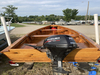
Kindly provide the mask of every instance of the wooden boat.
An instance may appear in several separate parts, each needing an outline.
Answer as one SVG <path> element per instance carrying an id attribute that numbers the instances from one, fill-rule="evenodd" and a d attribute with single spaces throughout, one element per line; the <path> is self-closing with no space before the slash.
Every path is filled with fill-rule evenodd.
<path id="1" fill-rule="evenodd" d="M 51 59 L 47 57 L 47 55 L 45 51 L 40 51 L 32 47 L 25 45 L 26 44 L 34 45 L 38 46 L 42 46 L 43 44 L 44 39 L 46 39 L 48 37 L 55 35 L 68 35 L 72 37 L 75 41 L 78 47 L 70 52 L 63 60 L 63 62 L 96 62 L 97 60 L 98 58 L 99 60 L 100 54 L 100 46 L 96 43 L 81 33 L 77 32 L 73 30 L 62 26 L 56 25 L 50 25 L 45 27 L 44 27 L 29 33 L 30 34 L 27 34 L 16 41 L 10 46 L 9 46 L 3 50 L 2 49 L 1 53 L 5 54 L 8 58 L 14 62 L 34 62 L 32 61 L 37 62 L 51 62 Z M 54 29 L 50 29 L 53 27 L 54 27 Z"/>

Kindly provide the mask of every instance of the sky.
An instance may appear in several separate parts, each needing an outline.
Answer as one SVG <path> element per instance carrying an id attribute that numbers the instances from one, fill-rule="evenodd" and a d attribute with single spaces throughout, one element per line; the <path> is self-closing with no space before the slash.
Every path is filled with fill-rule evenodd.
<path id="1" fill-rule="evenodd" d="M 100 17 L 100 0 L 4 0 L 0 0 L 0 13 L 4 12 L 6 10 L 2 9 L 2 7 L 6 7 L 8 5 L 14 5 L 12 6 L 17 7 L 19 8 L 15 11 L 16 15 L 20 16 L 24 16 L 37 15 L 41 16 L 42 15 L 48 15 L 52 14 L 59 15 L 63 16 L 63 14 L 62 10 L 69 8 L 70 9 L 78 9 L 78 12 L 80 12 L 76 15 L 86 15 L 87 10 L 88 2 L 89 1 L 89 14 L 91 15 L 98 14 Z"/>

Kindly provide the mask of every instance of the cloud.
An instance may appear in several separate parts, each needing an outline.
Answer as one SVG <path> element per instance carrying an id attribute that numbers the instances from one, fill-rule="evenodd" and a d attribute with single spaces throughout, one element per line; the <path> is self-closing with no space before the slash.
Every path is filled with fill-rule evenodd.
<path id="1" fill-rule="evenodd" d="M 87 10 L 88 1 L 86 0 L 76 0 L 78 1 L 72 0 L 0 0 L 0 11 L 2 11 L 2 7 L 6 7 L 8 5 L 14 5 L 14 6 L 19 8 L 15 11 L 17 15 L 21 16 L 22 15 L 26 15 L 24 16 L 29 15 L 33 15 L 31 14 L 36 15 L 43 15 L 52 14 L 63 15 L 62 9 L 63 10 L 67 8 L 74 9 L 78 9 L 79 11 L 78 15 L 85 15 Z M 89 12 L 93 15 L 96 11 L 100 16 L 100 0 L 95 0 L 97 1 L 91 0 L 89 0 L 90 5 L 89 3 L 90 8 L 89 6 Z"/>
<path id="2" fill-rule="evenodd" d="M 61 1 L 25 1 L 21 4 L 51 4 L 54 3 L 52 4 L 57 3 Z"/>
<path id="3" fill-rule="evenodd" d="M 42 7 L 47 7 L 45 8 L 52 7 L 60 7 L 60 5 L 42 5 Z"/>

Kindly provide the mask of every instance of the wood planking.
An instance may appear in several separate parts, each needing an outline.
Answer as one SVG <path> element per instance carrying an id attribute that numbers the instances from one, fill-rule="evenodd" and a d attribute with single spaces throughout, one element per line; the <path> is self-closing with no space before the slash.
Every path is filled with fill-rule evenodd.
<path id="1" fill-rule="evenodd" d="M 12 61 L 17 61 L 15 62 L 19 61 L 22 62 L 26 61 L 29 62 L 27 61 L 41 62 L 51 62 L 51 61 L 47 56 L 45 52 L 41 52 L 35 49 L 11 49 L 10 52 L 4 52 L 4 54 L 8 56 Z M 100 51 L 98 51 L 98 48 L 86 48 L 82 49 L 76 49 L 71 52 L 65 57 L 63 61 L 66 62 L 70 61 L 68 62 L 75 62 L 73 61 L 80 62 L 96 62 L 96 61 L 100 56 Z"/>
<path id="2" fill-rule="evenodd" d="M 100 50 L 99 52 L 98 48 L 84 48 L 82 49 L 76 49 L 70 52 L 64 59 L 64 61 L 70 61 L 83 62 L 96 62 L 97 60 L 100 56 Z"/>
<path id="3" fill-rule="evenodd" d="M 82 42 L 81 43 L 83 42 L 84 44 L 84 41 L 88 43 L 85 43 L 87 46 L 91 48 L 93 47 L 97 48 L 96 47 L 100 49 L 100 46 L 97 44 L 92 40 L 83 34 L 79 32 L 77 32 L 71 29 L 60 26 L 59 27 L 60 29 L 64 28 L 62 29 L 67 29 L 70 33 L 68 34 L 72 34 L 73 31 L 73 34 L 76 34 L 80 36 L 77 38 L 77 42 L 75 36 L 74 39 L 77 43 L 80 42 L 78 43 Z M 79 38 L 79 39 L 78 40 L 78 38 Z"/>
<path id="4" fill-rule="evenodd" d="M 13 61 L 28 61 L 41 62 L 49 62 L 47 61 L 51 62 L 51 61 L 47 56 L 45 52 L 41 52 L 35 49 L 11 49 L 10 52 L 5 52 L 3 53 Z"/>

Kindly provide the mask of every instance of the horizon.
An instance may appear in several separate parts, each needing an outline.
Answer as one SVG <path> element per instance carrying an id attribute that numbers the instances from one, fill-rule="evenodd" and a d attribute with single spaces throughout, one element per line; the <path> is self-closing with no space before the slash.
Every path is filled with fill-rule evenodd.
<path id="1" fill-rule="evenodd" d="M 30 15 L 26 17 L 29 17 L 29 16 L 42 16 L 42 15 Z M 53 15 L 56 15 L 56 16 L 64 16 L 64 15 L 56 15 L 56 14 L 53 14 Z M 76 16 L 86 16 L 86 15 L 76 15 Z M 18 16 L 18 17 L 25 17 L 25 16 Z M 47 16 L 52 15 L 52 14 L 47 15 Z M 90 16 L 94 16 L 94 14 L 93 15 L 90 15 Z M 46 16 L 46 15 L 43 15 L 43 16 Z M 99 14 L 98 16 L 100 16 Z M 89 15 L 88 15 L 89 16 Z"/>

